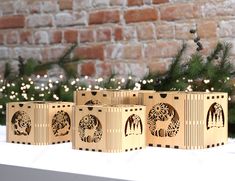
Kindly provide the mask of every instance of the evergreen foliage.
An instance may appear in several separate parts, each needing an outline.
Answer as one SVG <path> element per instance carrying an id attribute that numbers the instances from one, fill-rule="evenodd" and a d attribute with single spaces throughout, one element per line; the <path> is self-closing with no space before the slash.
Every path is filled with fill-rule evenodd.
<path id="1" fill-rule="evenodd" d="M 107 79 L 100 78 L 95 81 L 96 85 L 92 85 L 94 89 L 137 89 L 163 91 L 175 90 L 190 91 L 219 91 L 228 92 L 230 96 L 233 94 L 234 87 L 232 81 L 234 74 L 234 70 L 229 60 L 230 55 L 231 45 L 227 43 L 223 43 L 219 42 L 209 56 L 206 56 L 201 53 L 203 46 L 197 34 L 196 30 L 190 30 L 190 32 L 194 37 L 194 41 L 196 45 L 195 53 L 189 56 L 184 56 L 187 49 L 187 45 L 183 44 L 182 48 L 178 51 L 177 55 L 173 58 L 172 63 L 169 68 L 165 73 L 151 73 L 142 80 L 137 83 L 130 75 L 128 79 L 117 78 L 114 74 Z M 78 59 L 71 59 L 70 56 L 74 49 L 77 45 L 75 44 L 68 49 L 57 61 L 42 63 L 36 60 L 32 59 L 25 60 L 21 57 L 19 57 L 19 74 L 14 76 L 9 63 L 5 63 L 5 71 L 3 79 L 0 82 L 0 124 L 5 124 L 5 106 L 7 102 L 16 101 L 39 100 L 50 101 L 54 101 L 58 100 L 63 101 L 73 101 L 73 91 L 77 89 L 82 89 L 93 88 L 88 86 L 85 78 L 84 82 L 77 78 L 77 73 L 74 65 L 80 60 Z M 48 78 L 37 78 L 33 80 L 32 75 L 37 75 L 37 73 L 41 71 L 49 70 L 55 65 L 61 67 L 65 73 L 65 78 L 59 78 L 53 81 Z M 235 104 L 233 101 L 229 101 L 229 123 L 235 123 Z"/>

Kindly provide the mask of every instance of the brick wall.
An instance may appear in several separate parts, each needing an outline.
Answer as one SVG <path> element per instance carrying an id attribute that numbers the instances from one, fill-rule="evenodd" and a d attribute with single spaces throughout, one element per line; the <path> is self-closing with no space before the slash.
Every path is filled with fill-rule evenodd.
<path id="1" fill-rule="evenodd" d="M 33 58 L 45 61 L 52 60 L 60 56 L 63 51 L 73 43 L 78 42 L 79 46 L 74 52 L 73 56 L 79 56 L 84 60 L 83 63 L 78 65 L 78 72 L 82 75 L 96 76 L 97 77 L 110 75 L 112 73 L 123 75 L 127 75 L 131 74 L 140 77 L 150 71 L 165 71 L 171 61 L 171 57 L 175 55 L 184 41 L 188 43 L 191 48 L 188 52 L 195 48 L 192 40 L 192 36 L 188 33 L 191 28 L 197 28 L 203 44 L 205 48 L 204 53 L 208 53 L 218 40 L 225 40 L 235 44 L 235 0 L 0 0 L 0 67 L 1 73 L 4 61 L 10 61 L 12 64 L 17 65 L 16 57 L 21 56 L 24 58 Z M 235 56 L 235 49 L 233 49 L 232 56 Z"/>

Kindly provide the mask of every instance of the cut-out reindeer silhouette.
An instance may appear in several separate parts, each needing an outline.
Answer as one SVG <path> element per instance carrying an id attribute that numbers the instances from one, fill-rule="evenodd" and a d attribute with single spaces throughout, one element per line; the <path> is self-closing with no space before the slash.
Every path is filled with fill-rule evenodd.
<path id="1" fill-rule="evenodd" d="M 101 140 L 102 136 L 102 126 L 100 122 L 96 116 L 88 114 L 88 115 L 85 116 L 80 120 L 79 125 L 78 131 L 82 141 L 90 143 L 94 142 L 95 143 L 99 142 Z"/>
<path id="2" fill-rule="evenodd" d="M 155 132 L 156 136 L 163 137 L 167 137 L 168 135 L 168 131 L 167 131 L 170 124 L 175 115 L 174 110 L 172 110 L 171 114 L 167 116 L 167 117 L 164 121 L 160 121 L 160 120 L 156 122 L 156 130 Z"/>
<path id="3" fill-rule="evenodd" d="M 93 140 L 97 127 L 98 126 L 94 126 L 91 128 L 85 129 L 85 138 L 87 141 L 88 142 L 93 142 Z"/>
<path id="4" fill-rule="evenodd" d="M 153 136 L 162 137 L 172 137 L 176 136 L 179 130 L 180 125 L 179 116 L 177 112 L 174 108 L 174 107 L 166 103 L 159 103 L 155 105 L 154 105 L 148 114 L 148 122 L 150 132 Z"/>

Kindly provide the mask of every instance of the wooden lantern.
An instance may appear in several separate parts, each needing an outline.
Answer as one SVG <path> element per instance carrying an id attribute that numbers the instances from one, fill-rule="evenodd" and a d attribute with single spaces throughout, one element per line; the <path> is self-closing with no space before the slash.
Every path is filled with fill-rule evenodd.
<path id="1" fill-rule="evenodd" d="M 7 104 L 7 114 L 6 118 L 7 132 L 7 142 L 13 143 L 17 143 L 39 145 L 54 144 L 59 143 L 70 142 L 71 138 L 71 134 L 72 110 L 73 103 L 67 102 L 12 102 Z"/>
<path id="2" fill-rule="evenodd" d="M 108 106 L 109 105 L 98 106 L 96 105 L 92 106 L 77 105 L 75 108 L 75 113 L 73 127 L 72 139 L 73 147 L 74 149 L 95 151 L 102 152 L 115 152 L 130 151 L 144 148 L 146 144 L 145 139 L 145 106 L 118 105 Z"/>
<path id="3" fill-rule="evenodd" d="M 227 104 L 228 102 L 227 93 L 222 93 L 188 92 L 156 92 L 154 93 L 145 93 L 143 96 L 143 104 L 146 105 L 147 116 L 146 114 L 147 129 L 146 133 L 147 145 L 152 146 L 162 147 L 183 148 L 188 149 L 205 148 L 217 146 L 225 144 L 227 141 L 228 134 L 227 129 L 228 124 L 227 121 L 228 117 Z"/>
<path id="4" fill-rule="evenodd" d="M 74 99 L 75 105 L 95 105 L 108 104 L 112 105 L 123 104 L 128 104 L 141 105 L 142 103 L 142 94 L 149 92 L 155 92 L 153 91 L 140 91 L 120 90 L 101 90 L 83 91 L 78 90 L 74 92 Z"/>

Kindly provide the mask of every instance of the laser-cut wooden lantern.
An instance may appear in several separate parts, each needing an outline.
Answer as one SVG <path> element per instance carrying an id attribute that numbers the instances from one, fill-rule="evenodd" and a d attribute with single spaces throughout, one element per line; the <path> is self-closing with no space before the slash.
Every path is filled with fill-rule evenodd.
<path id="1" fill-rule="evenodd" d="M 71 140 L 71 136 L 72 108 L 74 104 L 69 102 L 12 102 L 7 104 L 7 114 L 6 118 L 7 128 L 7 142 L 14 143 L 31 144 L 36 145 L 57 144 L 55 143 L 70 142 Z"/>
<path id="2" fill-rule="evenodd" d="M 146 144 L 145 139 L 145 116 L 146 112 L 145 106 L 141 106 L 119 105 L 110 106 L 106 105 L 100 106 L 96 105 L 90 106 L 81 105 L 77 105 L 75 108 L 75 113 L 73 126 L 72 139 L 73 147 L 74 149 L 95 151 L 102 152 L 115 152 L 130 151 L 144 148 Z"/>
<path id="3" fill-rule="evenodd" d="M 147 145 L 152 146 L 178 148 L 192 149 L 201 148 L 206 148 L 226 144 L 228 135 L 227 130 L 227 93 L 221 93 L 189 92 L 190 93 L 182 92 L 156 92 L 154 93 L 145 93 L 143 96 L 143 104 L 146 105 L 147 116 L 146 117 L 147 121 L 146 132 Z"/>
<path id="4" fill-rule="evenodd" d="M 137 105 L 141 103 L 140 94 L 138 93 L 142 92 L 143 93 L 145 91 L 140 91 L 120 90 L 96 90 L 88 91 L 78 90 L 74 92 L 74 99 L 75 105 L 95 105 L 108 104 L 112 105 L 123 104 L 133 104 Z M 151 91 L 147 91 L 145 92 L 149 92 Z"/>

